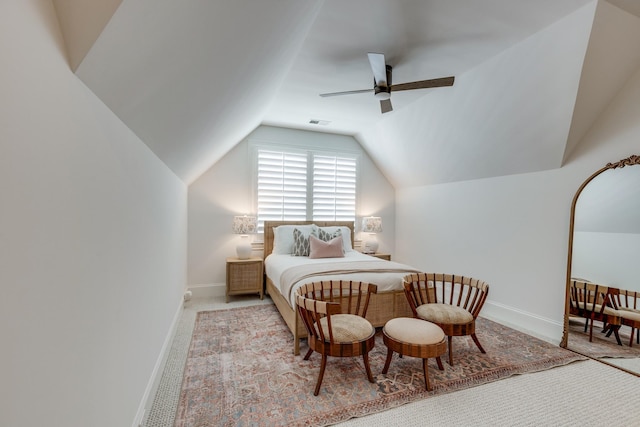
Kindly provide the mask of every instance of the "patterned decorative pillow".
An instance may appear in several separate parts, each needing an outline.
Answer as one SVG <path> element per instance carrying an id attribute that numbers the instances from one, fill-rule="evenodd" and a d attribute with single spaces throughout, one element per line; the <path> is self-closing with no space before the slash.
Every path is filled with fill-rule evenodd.
<path id="1" fill-rule="evenodd" d="M 294 243 L 293 230 L 297 228 L 301 231 L 304 236 L 308 236 L 309 234 L 316 233 L 317 226 L 313 223 L 308 225 L 282 225 L 277 227 L 273 227 L 274 236 L 272 253 L 277 254 L 292 254 Z"/>
<path id="2" fill-rule="evenodd" d="M 309 256 L 310 248 L 309 237 L 304 235 L 302 231 L 297 228 L 293 229 L 293 237 L 294 243 L 293 241 L 292 256 Z"/>
<path id="3" fill-rule="evenodd" d="M 335 230 L 335 232 L 331 233 L 326 231 L 322 228 L 318 228 L 318 233 L 317 237 L 321 240 L 325 242 L 328 242 L 334 238 L 339 237 L 337 236 L 342 236 L 342 231 L 339 229 Z"/>
<path id="4" fill-rule="evenodd" d="M 336 233 L 339 229 L 343 238 L 343 249 L 345 253 L 353 250 L 351 240 L 351 228 L 344 226 L 328 226 L 326 227 L 318 227 L 317 229 L 316 236 L 319 236 L 320 230 L 324 231 L 330 235 L 338 235 Z"/>

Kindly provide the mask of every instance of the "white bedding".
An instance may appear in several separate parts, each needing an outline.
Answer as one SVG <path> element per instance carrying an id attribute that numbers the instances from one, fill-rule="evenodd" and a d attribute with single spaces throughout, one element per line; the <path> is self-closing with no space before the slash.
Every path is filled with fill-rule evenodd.
<path id="1" fill-rule="evenodd" d="M 403 289 L 403 277 L 408 274 L 420 271 L 407 265 L 391 261 L 382 261 L 377 258 L 353 250 L 346 252 L 344 258 L 324 258 L 314 259 L 286 254 L 270 254 L 265 260 L 265 272 L 273 283 L 288 300 L 293 308 L 295 304 L 295 292 L 297 288 L 306 283 L 322 280 L 338 280 L 342 279 L 355 280 L 376 284 L 379 292 Z M 336 269 L 339 269 L 341 264 L 350 266 L 361 261 L 363 266 L 378 264 L 373 261 L 379 261 L 387 270 L 399 270 L 394 272 L 384 271 L 379 271 L 335 274 L 322 274 L 322 269 L 326 268 L 328 263 L 334 264 Z M 291 268 L 301 265 L 317 265 L 320 269 L 317 276 L 305 278 L 296 282 L 290 290 L 288 285 L 281 280 L 284 273 Z"/>

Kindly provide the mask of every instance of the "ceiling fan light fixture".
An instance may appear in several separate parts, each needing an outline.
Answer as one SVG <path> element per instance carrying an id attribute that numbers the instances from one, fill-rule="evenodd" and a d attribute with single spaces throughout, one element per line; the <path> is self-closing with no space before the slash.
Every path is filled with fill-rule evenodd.
<path id="1" fill-rule="evenodd" d="M 374 93 L 375 98 L 379 99 L 380 100 L 386 100 L 390 99 L 390 93 L 389 88 L 376 86 L 375 89 L 375 95 Z"/>

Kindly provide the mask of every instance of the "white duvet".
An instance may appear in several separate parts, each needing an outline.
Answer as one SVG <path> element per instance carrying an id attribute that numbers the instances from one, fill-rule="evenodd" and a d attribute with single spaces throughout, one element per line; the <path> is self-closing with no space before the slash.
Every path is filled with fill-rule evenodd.
<path id="1" fill-rule="evenodd" d="M 287 299 L 293 308 L 295 304 L 295 293 L 297 288 L 306 283 L 323 280 L 337 280 L 344 279 L 361 281 L 376 284 L 379 292 L 394 290 L 401 290 L 403 286 L 403 277 L 410 273 L 419 272 L 419 270 L 404 264 L 391 261 L 383 261 L 371 256 L 355 251 L 346 251 L 344 258 L 319 258 L 315 259 L 306 257 L 294 256 L 287 254 L 270 254 L 265 260 L 265 272 L 274 284 Z M 308 275 L 301 279 L 292 283 L 284 283 L 282 279 L 290 276 L 291 270 L 303 265 L 315 265 L 319 267 L 312 277 Z M 361 265 L 363 269 L 369 266 L 378 268 L 383 267 L 384 271 L 361 271 L 350 273 L 331 274 L 326 272 L 334 269 L 340 270 L 342 266 L 346 267 L 347 263 L 350 268 L 355 265 Z"/>

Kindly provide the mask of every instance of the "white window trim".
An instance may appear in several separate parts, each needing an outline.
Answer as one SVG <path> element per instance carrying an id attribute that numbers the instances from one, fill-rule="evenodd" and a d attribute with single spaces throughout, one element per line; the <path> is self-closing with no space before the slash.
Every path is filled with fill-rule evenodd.
<path id="1" fill-rule="evenodd" d="M 252 210 L 256 215 L 258 211 L 257 200 L 257 172 L 258 156 L 259 150 L 282 151 L 297 153 L 307 153 L 308 159 L 312 160 L 313 155 L 317 155 L 354 158 L 356 165 L 356 186 L 354 219 L 354 223 L 357 222 L 360 203 L 360 198 L 361 160 L 362 154 L 354 150 L 329 150 L 317 147 L 307 145 L 289 144 L 257 139 L 250 139 L 248 143 L 249 160 L 251 165 L 251 190 Z M 312 221 L 313 187 L 313 181 L 308 179 L 307 186 L 307 220 Z M 307 166 L 312 167 L 312 161 Z"/>

